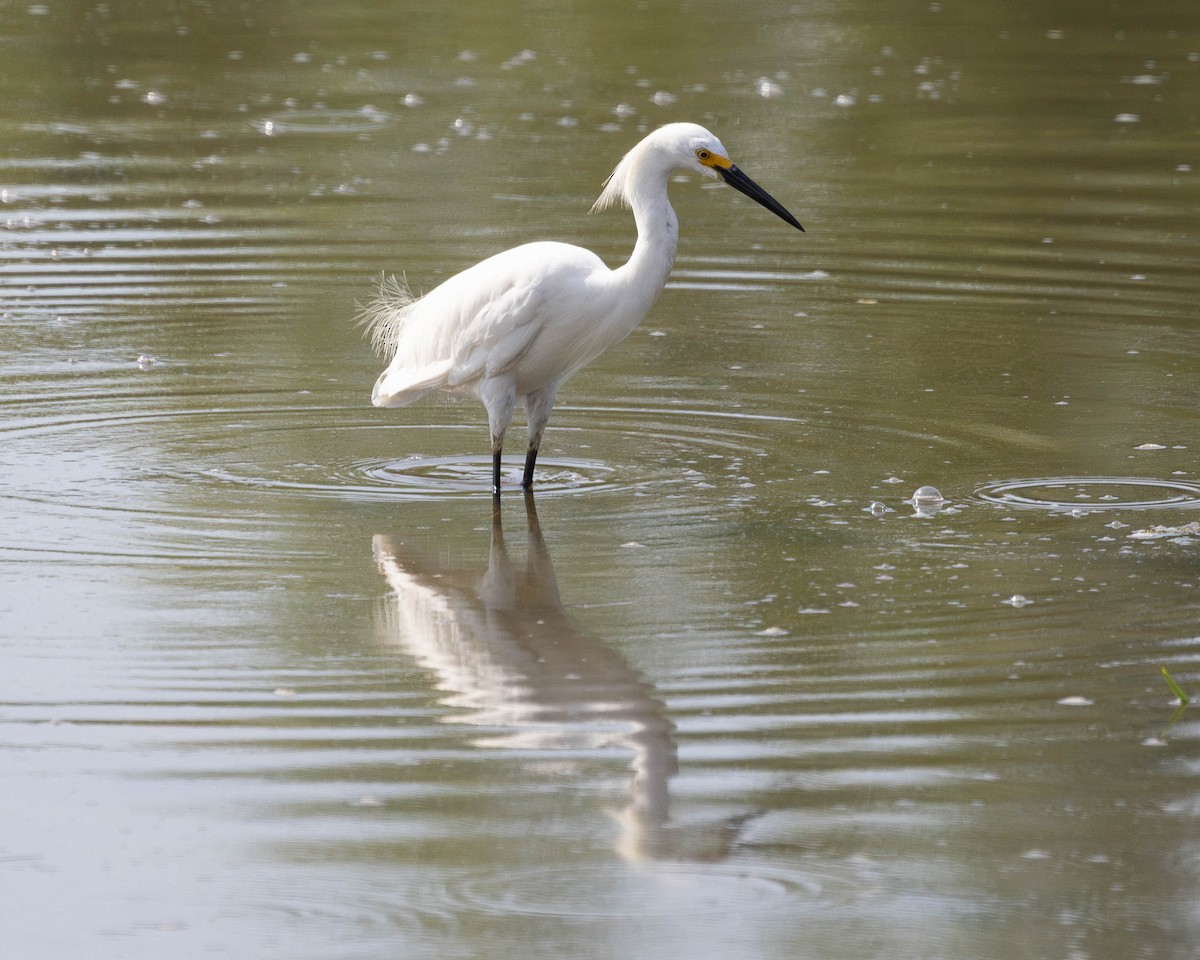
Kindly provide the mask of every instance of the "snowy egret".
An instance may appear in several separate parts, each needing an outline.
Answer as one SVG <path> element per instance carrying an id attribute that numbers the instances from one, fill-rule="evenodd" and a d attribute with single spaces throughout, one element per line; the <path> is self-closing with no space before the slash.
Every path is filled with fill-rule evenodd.
<path id="1" fill-rule="evenodd" d="M 632 209 L 638 237 L 628 262 L 610 270 L 595 253 L 577 246 L 547 241 L 524 244 L 491 257 L 455 275 L 418 299 L 396 278 L 385 279 L 376 298 L 359 314 L 377 351 L 392 359 L 373 387 L 372 403 L 381 407 L 403 407 L 436 390 L 476 396 L 486 409 L 491 434 L 493 495 L 499 497 L 503 440 L 518 401 L 525 401 L 529 438 L 521 486 L 531 488 L 538 449 L 559 387 L 566 378 L 625 337 L 639 325 L 662 292 L 676 256 L 679 224 L 668 199 L 668 177 L 680 168 L 722 180 L 800 230 L 804 230 L 792 214 L 731 162 L 728 151 L 710 131 L 691 123 L 671 123 L 651 132 L 625 155 L 607 181 L 592 209 L 593 213 L 618 204 Z"/>

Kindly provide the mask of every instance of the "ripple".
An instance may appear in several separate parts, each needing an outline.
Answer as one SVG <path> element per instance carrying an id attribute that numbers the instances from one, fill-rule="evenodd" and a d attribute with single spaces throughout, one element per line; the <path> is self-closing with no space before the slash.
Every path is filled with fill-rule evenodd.
<path id="1" fill-rule="evenodd" d="M 113 409 L 81 412 L 80 405 L 13 404 L 14 413 L 0 429 L 10 460 L 10 480 L 0 498 L 18 504 L 23 530 L 7 529 L 0 550 L 25 558 L 31 548 L 53 555 L 79 553 L 79 544 L 31 532 L 58 528 L 50 519 L 65 516 L 105 526 L 113 556 L 221 559 L 255 541 L 254 531 L 295 523 L 295 514 L 281 505 L 293 497 L 366 503 L 491 498 L 491 457 L 481 453 L 479 414 L 465 404 L 452 419 L 444 411 L 419 411 L 408 421 L 382 417 L 364 404 L 303 404 L 268 393 L 225 396 L 197 409 L 145 409 L 143 391 L 155 387 L 139 380 L 125 393 L 108 392 Z M 775 419 L 692 409 L 567 407 L 559 410 L 537 469 L 537 496 L 665 493 L 660 509 L 679 511 L 681 500 L 670 493 L 745 483 L 747 465 L 768 448 Z M 522 453 L 504 459 L 504 484 L 516 490 L 523 466 Z M 521 430 L 515 430 L 514 446 L 520 451 Z M 99 527 L 90 539 L 100 543 Z"/>
<path id="2" fill-rule="evenodd" d="M 1061 477 L 1010 480 L 987 484 L 975 490 L 975 496 L 985 501 L 1011 507 L 1046 509 L 1056 511 L 1087 511 L 1145 509 L 1200 506 L 1200 484 L 1181 481 L 1146 478 L 1119 478 L 1109 477 L 1081 478 Z"/>
<path id="3" fill-rule="evenodd" d="M 792 909 L 799 902 L 820 900 L 824 885 L 812 876 L 759 865 L 741 867 L 729 864 L 654 863 L 632 871 L 618 865 L 544 866 L 471 878 L 461 883 L 455 892 L 466 906 L 489 914 L 589 919 L 702 915 L 718 910 L 723 914 L 778 908 L 785 901 Z"/>
<path id="4" fill-rule="evenodd" d="M 703 269 L 675 269 L 667 286 L 671 289 L 698 290 L 750 291 L 785 287 L 792 284 L 819 279 L 827 279 L 827 275 L 820 275 L 814 272 L 772 271 L 753 269 L 741 270 L 715 267 Z"/>
<path id="5" fill-rule="evenodd" d="M 491 496 L 492 462 L 490 457 L 467 457 L 415 455 L 401 460 L 374 458 L 346 463 L 293 465 L 292 470 L 299 474 L 312 472 L 312 476 L 268 477 L 247 474 L 239 475 L 223 469 L 202 470 L 201 475 L 220 482 L 316 497 L 363 501 L 453 498 L 463 496 Z M 597 462 L 565 458 L 544 457 L 539 460 L 536 483 L 537 493 L 544 496 L 612 486 L 608 479 L 614 469 Z M 523 461 L 505 460 L 501 483 L 515 487 L 520 483 Z"/>
<path id="6" fill-rule="evenodd" d="M 236 462 L 184 471 L 193 479 L 307 496 L 368 502 L 491 497 L 491 457 L 470 452 L 480 449 L 479 412 L 464 406 L 460 423 L 415 414 L 413 420 L 380 424 L 374 412 L 358 406 L 241 411 L 237 418 L 258 437 L 253 458 L 228 440 L 228 428 L 220 427 L 210 442 L 237 448 Z M 556 409 L 543 454 L 536 465 L 535 492 L 541 497 L 587 493 L 639 493 L 680 486 L 703 489 L 740 468 L 746 458 L 761 455 L 771 445 L 767 435 L 774 424 L 795 422 L 784 418 L 682 408 L 564 407 Z M 517 489 L 525 460 L 522 452 L 504 458 L 502 485 Z M 290 459 L 298 450 L 323 452 L 320 459 L 305 462 Z M 402 457 L 380 457 L 377 452 L 384 446 L 414 451 Z M 523 433 L 518 425 L 510 434 L 510 448 L 523 449 Z M 285 446 L 274 451 L 271 436 Z"/>
<path id="7" fill-rule="evenodd" d="M 394 122 L 394 116 L 370 106 L 365 106 L 357 110 L 317 109 L 294 109 L 281 112 L 254 122 L 254 127 L 269 136 L 284 134 L 328 135 L 333 134 L 359 133 L 380 128 Z"/>

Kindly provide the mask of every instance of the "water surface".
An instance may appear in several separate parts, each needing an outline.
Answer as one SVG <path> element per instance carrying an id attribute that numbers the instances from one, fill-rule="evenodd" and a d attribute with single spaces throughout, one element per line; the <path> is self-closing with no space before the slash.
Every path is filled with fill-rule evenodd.
<path id="1" fill-rule="evenodd" d="M 1177 709 L 1160 669 L 1200 691 L 1194 435 L 1200 25 L 1192 4 L 757 4 L 738 12 L 712 2 L 553 10 L 518 4 L 181 5 L 10 4 L 0 42 L 6 146 L 0 165 L 0 767 L 0 930 L 13 955 L 42 958 L 475 956 L 1193 958 L 1200 943 L 1196 708 Z M 545 441 L 533 502 L 519 493 L 518 442 L 499 514 L 489 500 L 485 420 L 472 402 L 437 399 L 403 411 L 375 411 L 366 400 L 379 367 L 351 320 L 381 270 L 400 272 L 422 290 L 496 250 L 543 236 L 584 243 L 616 265 L 633 242 L 628 214 L 583 215 L 618 157 L 658 123 L 704 122 L 809 229 L 802 237 L 732 192 L 683 179 L 671 189 L 684 234 L 673 280 L 645 325 L 565 386 Z M 937 511 L 908 502 L 926 484 L 945 497 Z"/>

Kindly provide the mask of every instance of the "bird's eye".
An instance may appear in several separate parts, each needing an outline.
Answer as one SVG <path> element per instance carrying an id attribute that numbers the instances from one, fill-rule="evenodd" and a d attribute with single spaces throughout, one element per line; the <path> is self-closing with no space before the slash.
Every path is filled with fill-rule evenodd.
<path id="1" fill-rule="evenodd" d="M 708 161 L 711 157 L 710 152 L 706 149 L 702 148 L 698 148 L 695 152 L 698 159 L 703 162 Z"/>

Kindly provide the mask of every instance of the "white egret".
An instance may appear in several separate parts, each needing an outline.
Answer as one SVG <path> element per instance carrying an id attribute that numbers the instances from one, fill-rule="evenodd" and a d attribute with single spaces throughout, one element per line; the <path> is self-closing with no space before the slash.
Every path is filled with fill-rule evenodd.
<path id="1" fill-rule="evenodd" d="M 499 253 L 455 275 L 421 297 L 414 297 L 403 282 L 385 279 L 378 295 L 359 315 L 377 350 L 392 359 L 373 387 L 372 403 L 381 407 L 403 407 L 436 390 L 476 396 L 485 407 L 489 421 L 493 462 L 493 495 L 499 496 L 503 439 L 518 400 L 525 403 L 529 438 L 521 486 L 531 488 L 538 449 L 559 387 L 566 378 L 625 337 L 640 324 L 663 290 L 677 253 L 678 221 L 668 199 L 668 176 L 681 169 L 720 179 L 803 231 L 793 215 L 731 162 L 728 151 L 710 131 L 691 123 L 670 123 L 649 134 L 626 154 L 607 181 L 591 211 L 622 205 L 632 209 L 638 236 L 632 255 L 624 265 L 611 270 L 590 250 L 560 242 L 533 242 Z"/>

